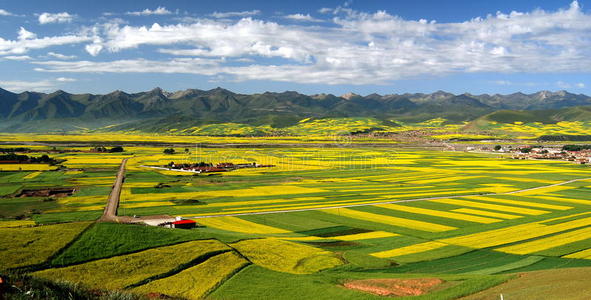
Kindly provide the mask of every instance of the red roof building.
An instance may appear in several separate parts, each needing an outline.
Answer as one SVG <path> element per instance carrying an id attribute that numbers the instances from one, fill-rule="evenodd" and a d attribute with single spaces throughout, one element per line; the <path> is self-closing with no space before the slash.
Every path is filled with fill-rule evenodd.
<path id="1" fill-rule="evenodd" d="M 177 228 L 188 229 L 195 228 L 197 224 L 194 220 L 190 220 L 184 219 L 182 220 L 180 220 L 172 222 L 171 224 L 173 228 Z"/>

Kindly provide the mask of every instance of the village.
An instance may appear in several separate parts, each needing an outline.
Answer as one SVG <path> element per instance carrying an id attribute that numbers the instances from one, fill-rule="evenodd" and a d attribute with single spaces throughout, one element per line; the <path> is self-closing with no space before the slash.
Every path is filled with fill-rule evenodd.
<path id="1" fill-rule="evenodd" d="M 249 163 L 236 164 L 229 162 L 225 162 L 216 164 L 203 162 L 197 163 L 182 163 L 178 164 L 174 162 L 171 162 L 165 166 L 165 169 L 169 170 L 190 172 L 197 173 L 205 173 L 226 172 L 239 169 L 250 168 L 265 168 L 274 167 L 274 165 L 266 165 L 255 163 L 257 162 Z"/>
<path id="2" fill-rule="evenodd" d="M 573 162 L 579 164 L 591 164 L 591 145 L 557 145 L 547 146 L 539 145 L 533 146 L 529 145 L 515 146 L 510 145 L 506 146 L 497 145 L 492 148 L 486 146 L 478 148 L 473 146 L 466 147 L 465 151 L 473 151 L 493 153 L 502 153 L 511 154 L 511 159 L 518 159 L 559 160 Z"/>

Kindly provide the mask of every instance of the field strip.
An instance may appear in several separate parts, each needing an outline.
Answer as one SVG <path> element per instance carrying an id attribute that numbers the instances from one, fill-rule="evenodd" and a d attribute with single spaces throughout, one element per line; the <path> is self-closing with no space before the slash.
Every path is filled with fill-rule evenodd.
<path id="1" fill-rule="evenodd" d="M 502 221 L 501 220 L 492 218 L 461 214 L 461 213 L 442 211 L 422 208 L 392 204 L 383 204 L 381 205 L 375 205 L 375 206 L 388 209 L 393 210 L 408 212 L 417 214 L 421 214 L 439 217 L 459 220 L 479 223 L 488 224 Z"/>
<path id="2" fill-rule="evenodd" d="M 552 236 L 545 238 L 538 239 L 533 241 L 521 243 L 516 245 L 509 246 L 495 249 L 497 251 L 514 254 L 527 254 L 545 250 L 567 244 L 591 238 L 591 226 L 586 228 L 580 229 Z"/>
<path id="3" fill-rule="evenodd" d="M 456 209 L 452 210 L 452 211 L 460 213 L 471 214 L 476 215 L 487 216 L 504 219 L 515 219 L 520 218 L 523 216 L 510 214 L 494 212 L 480 210 L 467 208 L 459 208 L 461 209 Z"/>
<path id="4" fill-rule="evenodd" d="M 387 258 L 405 255 L 419 253 L 428 251 L 448 246 L 448 244 L 443 243 L 435 241 L 430 241 L 428 242 L 420 243 L 399 248 L 372 253 L 370 255 L 377 257 L 383 258 Z"/>
<path id="5" fill-rule="evenodd" d="M 326 210 L 325 212 L 343 217 L 352 218 L 371 222 L 391 225 L 406 228 L 431 232 L 436 232 L 447 231 L 457 229 L 456 227 L 415 220 L 372 213 L 353 210 L 345 208 L 333 210 Z"/>
<path id="6" fill-rule="evenodd" d="M 532 202 L 505 199 L 501 199 L 489 197 L 478 196 L 476 197 L 465 197 L 468 199 L 477 200 L 481 200 L 491 202 L 501 203 L 513 205 L 526 206 L 538 208 L 548 209 L 555 210 L 565 210 L 572 209 L 573 207 L 557 205 L 548 204 Z"/>
<path id="7" fill-rule="evenodd" d="M 465 273 L 466 274 L 490 275 L 501 272 L 508 271 L 520 268 L 531 265 L 540 261 L 545 258 L 541 256 L 530 256 L 521 260 L 511 263 L 495 267 L 487 268 L 469 272 Z"/>
<path id="8" fill-rule="evenodd" d="M 585 250 L 580 251 L 567 255 L 561 257 L 565 258 L 569 258 L 584 259 L 591 259 L 591 249 L 587 249 Z"/>
<path id="9" fill-rule="evenodd" d="M 348 241 L 353 241 L 373 239 L 400 236 L 400 234 L 393 233 L 382 231 L 373 231 L 369 232 L 347 235 L 326 237 L 314 236 L 289 237 L 276 237 L 283 240 L 294 241 L 331 241 L 335 240 Z"/>
<path id="10" fill-rule="evenodd" d="M 294 212 L 318 210 L 341 208 L 347 208 L 383 204 L 387 204 L 411 202 L 424 201 L 436 200 L 440 199 L 459 198 L 482 196 L 488 196 L 512 194 L 542 188 L 549 186 L 541 186 L 543 187 L 530 188 L 516 191 L 500 193 L 476 194 L 468 195 L 450 196 L 430 197 L 411 199 L 386 201 L 371 203 L 354 204 L 333 206 L 323 206 L 306 208 L 292 209 L 287 209 L 268 211 L 256 212 L 258 211 L 251 212 L 229 213 L 194 215 L 185 215 L 185 217 L 196 218 L 205 218 L 212 217 L 231 216 L 254 215 L 264 214 L 281 213 Z M 551 185 L 552 186 L 558 186 L 579 181 L 591 180 L 591 177 L 586 178 L 574 179 Z"/>
<path id="11" fill-rule="evenodd" d="M 271 234 L 286 233 L 290 233 L 291 231 L 260 224 L 252 222 L 235 217 L 221 217 L 219 218 L 210 218 L 201 220 L 200 223 L 209 227 L 213 227 L 219 229 L 236 232 L 248 233 L 261 234 Z"/>
<path id="12" fill-rule="evenodd" d="M 37 172 L 33 172 L 23 177 L 23 179 L 32 179 L 43 173 L 44 172 L 38 171 Z"/>
<path id="13" fill-rule="evenodd" d="M 531 198 L 536 198 L 546 200 L 554 201 L 559 202 L 563 202 L 579 204 L 587 205 L 591 206 L 591 201 L 589 200 L 575 199 L 559 197 L 549 196 L 527 196 Z"/>
<path id="14" fill-rule="evenodd" d="M 462 200 L 452 199 L 446 198 L 448 199 L 442 199 L 432 200 L 432 202 L 448 204 L 467 207 L 480 208 L 488 209 L 497 211 L 506 212 L 510 212 L 523 214 L 530 215 L 539 215 L 544 214 L 550 212 L 547 211 L 525 208 L 501 205 L 496 204 L 492 204 Z"/>
<path id="15" fill-rule="evenodd" d="M 522 224 L 504 228 L 480 232 L 472 234 L 443 239 L 439 241 L 444 243 L 474 248 L 487 248 L 526 240 L 565 231 L 581 227 L 585 227 L 591 225 L 591 218 L 584 218 L 554 225 L 544 225 L 538 222 Z"/>

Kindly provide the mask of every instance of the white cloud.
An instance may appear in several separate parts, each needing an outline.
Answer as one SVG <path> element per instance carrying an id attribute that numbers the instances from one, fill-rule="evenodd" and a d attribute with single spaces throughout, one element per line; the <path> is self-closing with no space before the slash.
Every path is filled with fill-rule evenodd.
<path id="1" fill-rule="evenodd" d="M 36 34 L 32 33 L 21 27 L 18 33 L 18 40 L 6 40 L 0 37 L 0 55 L 23 54 L 33 49 L 41 49 L 49 47 L 70 44 L 74 44 L 88 41 L 92 38 L 82 35 L 68 35 L 48 37 L 38 38 Z"/>
<path id="2" fill-rule="evenodd" d="M 37 35 L 34 33 L 27 31 L 25 28 L 21 27 L 18 33 L 18 39 L 21 40 L 33 39 L 37 38 Z"/>
<path id="3" fill-rule="evenodd" d="M 47 55 L 51 57 L 58 58 L 56 59 L 68 60 L 77 58 L 77 56 L 73 55 L 66 55 L 54 52 L 48 52 Z"/>
<path id="4" fill-rule="evenodd" d="M 168 15 L 173 13 L 164 7 L 162 7 L 158 6 L 155 10 L 145 9 L 141 11 L 139 11 L 127 12 L 126 15 L 139 16 L 159 15 Z"/>
<path id="5" fill-rule="evenodd" d="M 245 17 L 258 15 L 262 12 L 259 10 L 253 10 L 249 11 L 229 12 L 215 12 L 210 15 L 216 18 L 222 18 L 241 17 Z"/>
<path id="6" fill-rule="evenodd" d="M 63 77 L 59 77 L 55 79 L 56 81 L 61 82 L 73 82 L 77 81 L 77 80 L 73 78 Z"/>
<path id="7" fill-rule="evenodd" d="M 2 57 L 3 59 L 19 61 L 31 60 L 32 58 L 29 56 L 24 55 L 20 56 L 4 56 Z"/>
<path id="8" fill-rule="evenodd" d="M 46 12 L 39 15 L 38 20 L 40 24 L 61 23 L 69 23 L 73 20 L 74 16 L 74 15 L 69 14 L 68 12 L 56 13 L 48 13 Z"/>
<path id="9" fill-rule="evenodd" d="M 585 84 L 581 82 L 577 83 L 570 83 L 562 81 L 557 81 L 556 84 L 559 88 L 565 89 L 576 88 L 585 88 Z"/>
<path id="10" fill-rule="evenodd" d="M 13 16 L 15 15 L 6 10 L 2 9 L 0 9 L 0 16 Z"/>
<path id="11" fill-rule="evenodd" d="M 56 79 L 44 79 L 42 80 L 33 81 L 15 80 L 8 80 L 6 81 L 0 80 L 0 87 L 7 90 L 14 92 L 34 91 L 41 92 L 46 92 L 56 90 L 61 83 Z"/>
<path id="12" fill-rule="evenodd" d="M 102 51 L 103 47 L 103 46 L 97 43 L 93 43 L 85 46 L 85 50 L 92 56 L 96 56 Z"/>
<path id="13" fill-rule="evenodd" d="M 322 22 L 322 20 L 314 18 L 309 14 L 302 14 L 298 13 L 296 14 L 292 14 L 284 16 L 284 18 L 293 20 L 297 21 L 316 22 Z"/>
<path id="14" fill-rule="evenodd" d="M 383 11 L 368 13 L 355 11 L 345 5 L 325 12 L 334 14 L 332 27 L 315 24 L 292 25 L 246 18 L 238 20 L 199 20 L 189 23 L 143 26 L 133 26 L 110 23 L 93 27 L 93 43 L 85 46 L 89 53 L 96 56 L 104 50 L 114 53 L 149 45 L 158 47 L 158 52 L 173 56 L 169 59 L 155 60 L 132 60 L 104 62 L 41 62 L 40 71 L 61 72 L 173 72 L 230 77 L 236 80 L 258 79 L 307 83 L 342 84 L 380 84 L 427 74 L 436 76 L 452 73 L 490 72 L 513 73 L 524 73 L 590 72 L 591 68 L 591 39 L 581 38 L 591 36 L 591 15 L 583 12 L 576 1 L 570 7 L 552 12 L 543 11 L 500 13 L 482 18 L 476 18 L 462 22 L 446 23 L 424 20 L 406 20 Z M 230 62 L 241 58 L 256 59 L 249 66 L 235 67 Z M 257 13 L 251 12 L 216 13 L 216 17 L 222 18 Z M 274 65 L 261 62 L 261 58 L 282 58 Z M 208 68 L 202 69 L 203 62 L 209 62 Z M 186 55 L 190 58 L 173 58 Z"/>

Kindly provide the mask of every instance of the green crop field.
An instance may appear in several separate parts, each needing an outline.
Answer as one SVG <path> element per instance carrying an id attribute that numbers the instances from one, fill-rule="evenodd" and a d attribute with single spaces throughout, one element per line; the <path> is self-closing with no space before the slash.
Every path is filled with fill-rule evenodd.
<path id="1" fill-rule="evenodd" d="M 329 147 L 314 145 L 287 146 L 280 142 L 261 147 L 256 139 L 224 138 L 243 146 L 177 148 L 177 154 L 163 154 L 164 147 L 153 145 L 128 145 L 123 153 L 94 153 L 81 146 L 59 146 L 60 153 L 51 153 L 51 146 L 37 146 L 36 150 L 63 161 L 52 170 L 0 172 L 0 271 L 15 276 L 29 275 L 36 279 L 69 282 L 83 289 L 108 289 L 139 295 L 158 293 L 189 299 L 225 299 L 248 298 L 270 299 L 317 298 L 378 299 L 377 295 L 347 287 L 349 283 L 378 281 L 386 279 L 409 280 L 436 279 L 442 283 L 415 299 L 453 299 L 492 289 L 511 289 L 517 274 L 533 272 L 547 278 L 549 270 L 591 267 L 591 168 L 563 161 L 513 160 L 500 155 L 378 145 L 373 147 L 352 143 Z M 193 219 L 201 226 L 193 229 L 169 229 L 136 224 L 94 223 L 102 214 L 119 166 L 123 158 L 129 158 L 118 213 L 125 217 L 163 215 Z M 247 168 L 216 174 L 198 174 L 151 168 L 173 162 L 256 163 L 274 166 L 267 168 Z M 73 189 L 71 196 L 20 195 L 25 190 L 46 190 L 53 188 Z M 374 126 L 362 120 L 349 119 L 348 125 Z M 336 127 L 340 124 L 323 121 L 317 126 Z M 294 126 L 304 130 L 311 119 Z M 434 122 L 420 125 L 425 127 L 442 125 Z M 410 125 L 399 123 L 388 130 Z"/>

